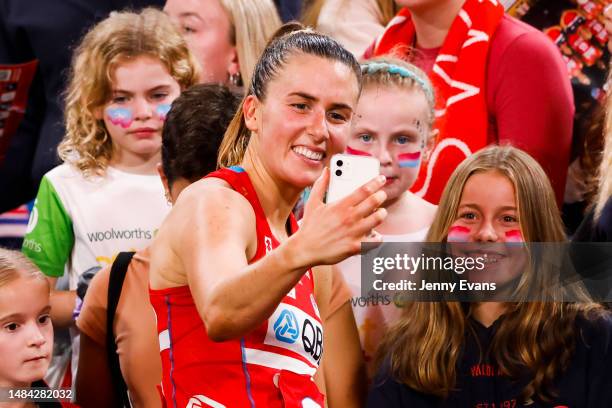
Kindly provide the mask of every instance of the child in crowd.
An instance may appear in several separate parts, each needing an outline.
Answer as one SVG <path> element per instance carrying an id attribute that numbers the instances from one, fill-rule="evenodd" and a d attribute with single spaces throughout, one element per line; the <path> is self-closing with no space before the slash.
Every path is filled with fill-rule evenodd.
<path id="1" fill-rule="evenodd" d="M 50 317 L 49 284 L 43 274 L 26 258 L 18 252 L 0 248 L 0 357 L 0 388 L 4 393 L 19 388 L 46 388 L 43 378 L 51 360 L 53 337 L 53 329 Z M 17 398 L 11 407 L 31 407 L 36 405 L 23 399 Z M 47 402 L 44 407 L 60 407 L 59 403 Z M 3 394 L 2 399 L 7 403 L 11 395 Z M 70 398 L 66 394 L 63 398 Z"/>
<path id="2" fill-rule="evenodd" d="M 383 339 L 380 356 L 384 361 L 369 398 L 369 407 L 386 407 L 609 407 L 612 403 L 611 375 L 609 369 L 612 359 L 612 316 L 598 304 L 592 303 L 582 288 L 576 288 L 571 299 L 582 302 L 559 302 L 556 297 L 547 302 L 413 302 L 407 303 L 400 319 Z M 456 169 L 444 191 L 437 214 L 427 236 L 427 242 L 513 243 L 522 242 L 565 242 L 566 239 L 551 185 L 540 165 L 526 153 L 513 147 L 490 147 L 468 158 Z M 518 271 L 524 274 L 517 282 L 516 293 L 523 293 L 551 276 L 535 273 L 542 272 L 533 262 Z M 498 279 L 500 268 L 515 267 L 513 263 L 507 264 L 502 252 L 493 268 Z"/>
<path id="3" fill-rule="evenodd" d="M 346 152 L 350 154 L 373 156 L 380 161 L 381 173 L 386 177 L 385 192 L 388 198 L 382 206 L 387 210 L 387 219 L 375 229 L 386 242 L 420 242 L 424 240 L 437 208 L 408 190 L 416 180 L 420 167 L 422 157 L 426 155 L 433 139 L 434 101 L 433 89 L 427 77 L 422 71 L 411 64 L 398 60 L 388 58 L 371 60 L 362 65 L 363 87 Z M 354 256 L 337 265 L 353 292 L 352 304 L 370 377 L 374 374 L 373 356 L 395 309 L 392 299 L 387 299 L 383 305 L 361 296 L 361 256 Z"/>
<path id="4" fill-rule="evenodd" d="M 51 297 L 54 325 L 69 328 L 73 323 L 73 311 L 78 311 L 76 288 L 79 278 L 85 271 L 110 264 L 120 250 L 143 249 L 151 240 L 169 209 L 163 197 L 163 190 L 156 175 L 156 166 L 160 159 L 162 125 L 171 103 L 183 90 L 195 83 L 197 76 L 195 65 L 184 40 L 164 13 L 153 9 L 146 9 L 138 13 L 126 12 L 114 13 L 89 31 L 75 52 L 66 99 L 66 136 L 57 150 L 64 163 L 47 173 L 42 180 L 23 245 L 23 251 L 49 279 L 52 288 Z M 54 291 L 57 279 L 67 275 L 69 291 Z M 78 354 L 78 343 L 74 343 L 73 358 Z M 79 292 L 82 297 L 86 288 L 86 282 Z"/>
<path id="5" fill-rule="evenodd" d="M 149 304 L 148 293 L 149 257 L 147 249 L 136 252 L 128 267 L 117 306 L 112 337 L 116 346 L 121 371 L 115 372 L 109 367 L 107 351 L 107 320 L 109 279 L 118 280 L 109 267 L 102 270 L 93 278 L 76 324 L 81 332 L 81 344 L 78 374 L 76 383 L 77 401 L 85 407 L 102 407 L 117 406 L 120 400 L 119 391 L 112 387 L 122 377 L 127 384 L 131 407 L 161 407 L 161 400 L 156 386 L 161 383 L 161 366 L 154 314 Z M 216 168 L 217 151 L 226 128 L 238 107 L 240 98 L 222 85 L 196 85 L 183 92 L 173 103 L 167 117 L 162 135 L 162 161 L 159 172 L 168 197 L 174 203 L 183 189 Z"/>

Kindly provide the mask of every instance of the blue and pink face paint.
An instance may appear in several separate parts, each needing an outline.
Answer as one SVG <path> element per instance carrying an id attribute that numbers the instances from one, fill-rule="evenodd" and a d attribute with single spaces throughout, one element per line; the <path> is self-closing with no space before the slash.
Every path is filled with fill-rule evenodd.
<path id="1" fill-rule="evenodd" d="M 447 236 L 447 242 L 468 242 L 471 234 L 471 229 L 464 226 L 456 225 L 450 227 Z"/>
<path id="2" fill-rule="evenodd" d="M 464 226 L 456 225 L 450 227 L 447 237 L 447 242 L 468 242 L 471 234 L 471 229 Z M 511 230 L 504 233 L 505 240 L 503 241 L 506 243 L 523 243 L 524 241 L 522 234 L 520 230 Z"/>
<path id="3" fill-rule="evenodd" d="M 120 126 L 125 129 L 129 128 L 133 122 L 133 116 L 131 108 L 115 107 L 108 107 L 106 110 L 106 114 L 111 123 L 116 126 Z"/>
<path id="4" fill-rule="evenodd" d="M 513 230 L 509 231 L 505 231 L 505 242 L 508 243 L 523 243 L 524 241 L 520 230 Z"/>
<path id="5" fill-rule="evenodd" d="M 161 104 L 157 106 L 155 111 L 157 115 L 161 121 L 165 121 L 168 113 L 170 111 L 171 105 L 169 104 Z"/>
<path id="6" fill-rule="evenodd" d="M 120 126 L 125 129 L 129 128 L 132 124 L 134 120 L 133 117 L 133 113 L 131 108 L 121 107 L 108 107 L 105 111 L 107 117 L 113 125 Z M 159 104 L 155 109 L 155 114 L 161 121 L 165 121 L 167 115 L 171 107 L 171 104 Z"/>
<path id="7" fill-rule="evenodd" d="M 417 152 L 409 153 L 404 153 L 398 154 L 397 158 L 398 162 L 400 168 L 418 168 L 420 165 L 421 151 Z M 347 146 L 346 151 L 347 154 L 361 156 L 372 156 L 370 153 L 356 149 Z"/>
<path id="8" fill-rule="evenodd" d="M 398 154 L 398 163 L 400 168 L 418 168 L 420 165 L 421 152 L 419 150 L 418 152 Z"/>

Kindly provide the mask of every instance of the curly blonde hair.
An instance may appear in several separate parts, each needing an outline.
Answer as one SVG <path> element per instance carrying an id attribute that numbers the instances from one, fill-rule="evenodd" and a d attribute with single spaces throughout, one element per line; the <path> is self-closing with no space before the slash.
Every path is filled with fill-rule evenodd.
<path id="1" fill-rule="evenodd" d="M 198 74 L 195 62 L 184 40 L 166 15 L 157 9 L 147 8 L 139 12 L 114 12 L 106 19 L 94 26 L 84 37 L 74 54 L 69 77 L 69 83 L 65 97 L 65 115 L 66 133 L 58 148 L 58 154 L 63 161 L 73 165 L 86 176 L 104 174 L 110 160 L 112 151 L 112 142 L 103 121 L 96 118 L 96 110 L 101 108 L 110 98 L 112 93 L 112 81 L 114 70 L 124 61 L 144 55 L 159 59 L 183 90 L 197 82 Z"/>

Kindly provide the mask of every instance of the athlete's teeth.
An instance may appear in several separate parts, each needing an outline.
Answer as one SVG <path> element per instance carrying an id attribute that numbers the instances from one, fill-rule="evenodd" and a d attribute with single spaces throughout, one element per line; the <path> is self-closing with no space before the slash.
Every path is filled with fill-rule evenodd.
<path id="1" fill-rule="evenodd" d="M 295 152 L 308 158 L 314 160 L 320 160 L 323 158 L 323 154 L 310 151 L 310 150 L 304 147 L 298 147 L 293 149 Z"/>

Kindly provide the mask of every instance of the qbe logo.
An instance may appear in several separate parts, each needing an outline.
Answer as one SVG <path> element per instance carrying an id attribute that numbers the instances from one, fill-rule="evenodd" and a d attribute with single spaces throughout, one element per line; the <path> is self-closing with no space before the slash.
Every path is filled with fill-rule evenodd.
<path id="1" fill-rule="evenodd" d="M 291 344 L 295 343 L 299 336 L 299 325 L 297 319 L 295 315 L 292 311 L 285 309 L 281 313 L 277 319 L 273 326 L 276 339 L 283 342 Z"/>

